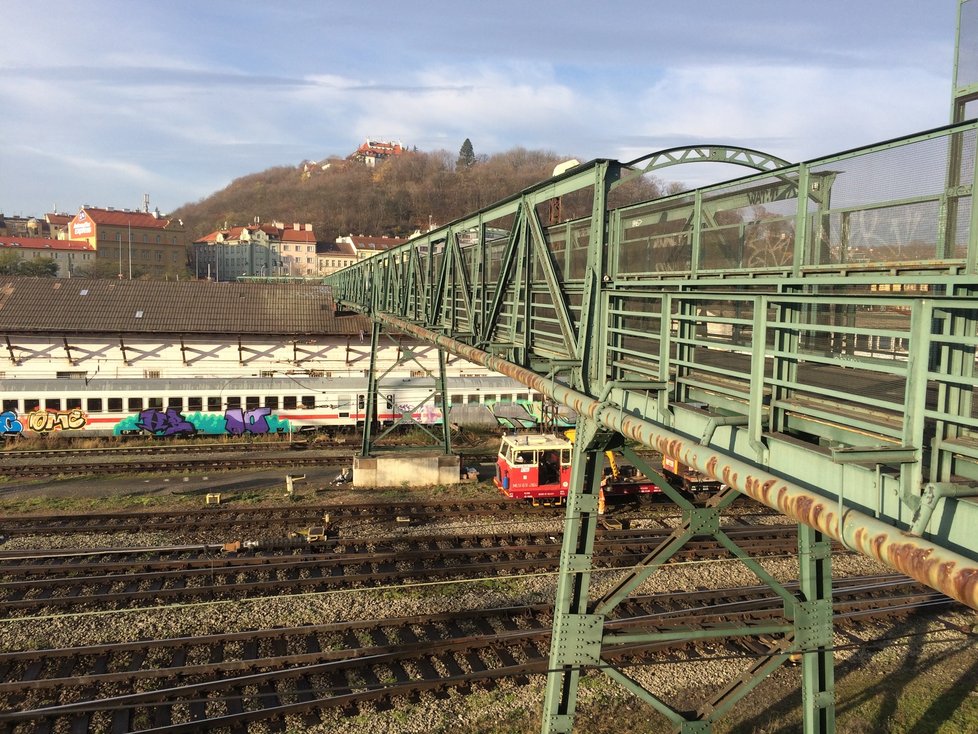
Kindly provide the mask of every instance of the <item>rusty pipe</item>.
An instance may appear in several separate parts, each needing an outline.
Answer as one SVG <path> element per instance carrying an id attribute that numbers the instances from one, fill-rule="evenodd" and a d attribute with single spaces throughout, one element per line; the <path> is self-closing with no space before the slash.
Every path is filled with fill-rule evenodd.
<path id="1" fill-rule="evenodd" d="M 510 377 L 614 431 L 676 459 L 724 483 L 798 522 L 808 525 L 864 555 L 872 558 L 973 608 L 978 610 L 978 562 L 922 538 L 900 530 L 854 509 L 847 509 L 840 515 L 837 502 L 740 460 L 713 451 L 642 418 L 623 413 L 618 407 L 598 400 L 484 351 L 388 314 L 376 313 L 372 316 L 395 329 L 435 344 L 456 355 Z"/>

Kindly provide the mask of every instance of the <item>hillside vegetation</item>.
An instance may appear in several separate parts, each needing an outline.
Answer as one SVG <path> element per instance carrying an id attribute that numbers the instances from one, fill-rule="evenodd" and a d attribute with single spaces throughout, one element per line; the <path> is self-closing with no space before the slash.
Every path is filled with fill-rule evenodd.
<path id="1" fill-rule="evenodd" d="M 318 240 L 327 241 L 350 234 L 405 236 L 433 225 L 440 226 L 511 195 L 552 175 L 555 165 L 567 159 L 552 153 L 518 148 L 499 154 L 468 159 L 445 152 L 409 152 L 378 163 L 374 168 L 343 159 L 297 167 L 277 167 L 239 178 L 222 190 L 198 202 L 181 207 L 171 214 L 183 220 L 192 240 L 223 227 L 276 220 L 286 223 L 312 223 Z M 648 199 L 659 195 L 664 187 L 659 181 L 648 177 L 617 194 L 618 201 Z M 563 205 L 564 219 L 588 213 L 587 201 L 569 199 Z"/>

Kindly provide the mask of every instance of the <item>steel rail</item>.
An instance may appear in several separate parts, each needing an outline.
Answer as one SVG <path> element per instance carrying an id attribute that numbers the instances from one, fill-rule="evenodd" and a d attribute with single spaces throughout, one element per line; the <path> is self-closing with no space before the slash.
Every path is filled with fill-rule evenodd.
<path id="1" fill-rule="evenodd" d="M 0 722 L 12 724 L 81 716 L 76 723 L 97 712 L 123 712 L 126 720 L 138 709 L 161 709 L 234 699 L 245 685 L 271 684 L 334 672 L 343 676 L 331 687 L 335 693 L 287 703 L 182 722 L 167 722 L 152 731 L 197 731 L 203 724 L 209 727 L 261 719 L 323 707 L 333 707 L 487 680 L 546 672 L 546 658 L 541 654 L 552 630 L 536 623 L 549 612 L 549 604 L 468 612 L 483 621 L 524 617 L 530 622 L 526 628 L 509 627 L 489 633 L 455 625 L 456 617 L 441 613 L 428 617 L 362 621 L 356 625 L 364 630 L 373 624 L 386 629 L 385 638 L 400 638 L 394 630 L 403 627 L 429 626 L 439 636 L 450 630 L 449 637 L 355 648 L 238 659 L 162 669 L 145 668 L 118 672 L 94 671 L 61 677 L 25 680 L 2 685 L 2 693 L 16 695 L 27 689 L 42 691 L 146 680 L 158 681 L 150 690 L 18 709 L 0 712 Z M 627 614 L 609 621 L 609 629 L 623 633 L 635 628 L 665 630 L 703 625 L 718 630 L 717 619 L 740 621 L 740 627 L 782 618 L 783 606 L 765 587 L 739 587 L 636 598 L 642 604 L 673 606 L 678 597 L 703 601 L 703 605 L 669 610 L 663 614 Z M 835 594 L 834 606 L 839 613 L 856 612 L 846 620 L 884 618 L 935 604 L 932 596 L 901 588 L 911 583 L 888 577 L 860 577 L 844 580 Z M 184 645 L 220 645 L 243 638 L 244 633 L 95 646 L 55 652 L 76 662 L 129 651 L 138 646 L 180 649 Z M 425 662 L 489 650 L 500 657 L 504 649 L 534 644 L 536 653 L 520 665 L 500 659 L 494 666 L 486 658 L 465 657 L 470 670 L 446 675 Z M 613 635 L 603 647 L 602 657 L 607 660 L 685 648 L 686 640 L 616 644 Z M 409 662 L 419 666 L 420 676 L 400 678 L 394 683 L 351 685 L 351 676 L 375 666 L 395 667 Z M 259 632 L 262 637 L 282 639 L 295 635 L 305 638 L 344 626 L 333 624 Z M 19 663 L 25 671 L 33 668 L 29 652 L 0 656 L 9 663 Z M 727 639 L 728 645 L 745 636 L 741 628 Z M 452 627 L 424 625 L 425 619 L 447 623 Z M 50 670 L 63 672 L 66 665 L 61 661 Z M 884 597 L 866 596 L 886 590 Z"/>
<path id="2" fill-rule="evenodd" d="M 494 355 L 416 324 L 380 311 L 374 311 L 371 316 L 388 326 L 436 345 L 456 355 L 510 377 L 601 425 L 682 462 L 800 523 L 810 526 L 847 546 L 978 610 L 978 561 L 943 547 L 934 542 L 901 530 L 856 509 L 846 508 L 840 512 L 839 501 L 741 460 L 713 450 L 643 418 L 625 413 L 619 406 L 600 400 Z M 344 305 L 362 311 L 360 304 L 341 301 Z"/>

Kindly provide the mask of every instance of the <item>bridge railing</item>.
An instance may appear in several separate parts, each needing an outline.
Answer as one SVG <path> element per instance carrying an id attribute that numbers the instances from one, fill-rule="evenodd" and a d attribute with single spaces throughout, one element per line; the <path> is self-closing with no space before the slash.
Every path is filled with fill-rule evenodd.
<path id="1" fill-rule="evenodd" d="M 728 278 L 739 275 L 781 277 L 881 271 L 894 267 L 948 268 L 974 270 L 973 258 L 969 258 L 976 142 L 975 123 L 922 134 L 855 151 L 670 197 L 618 209 L 609 241 L 615 257 L 610 272 L 616 279 L 641 282 L 666 278 Z"/>
<path id="2" fill-rule="evenodd" d="M 811 454 L 814 468 L 822 460 L 881 471 L 881 479 L 860 477 L 855 483 L 878 488 L 895 481 L 900 497 L 921 492 L 922 483 L 978 480 L 978 420 L 974 399 L 978 301 L 978 213 L 973 205 L 978 123 L 969 122 L 649 201 L 609 209 L 606 196 L 630 171 L 612 161 L 594 161 L 330 277 L 338 297 L 369 310 L 381 310 L 543 373 L 555 370 L 567 384 L 584 386 L 593 396 L 621 384 L 622 405 L 694 438 L 710 432 L 717 421 L 742 427 L 735 452 L 768 466 L 771 441 L 785 441 Z M 556 196 L 589 194 L 593 214 L 555 223 L 546 222 L 548 206 Z"/>

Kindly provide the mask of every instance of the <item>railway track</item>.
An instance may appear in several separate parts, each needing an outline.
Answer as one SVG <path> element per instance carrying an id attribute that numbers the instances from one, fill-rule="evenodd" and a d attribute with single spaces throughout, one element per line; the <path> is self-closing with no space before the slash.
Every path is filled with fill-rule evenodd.
<path id="1" fill-rule="evenodd" d="M 1 654 L 0 726 L 13 734 L 64 731 L 109 731 L 195 732 L 206 726 L 207 730 L 246 731 L 248 723 L 261 720 L 272 730 L 284 730 L 286 717 L 301 716 L 308 726 L 319 722 L 319 711 L 337 707 L 347 709 L 371 702 L 382 707 L 395 698 L 491 684 L 505 677 L 520 682 L 546 671 L 551 627 L 551 605 L 536 605 L 215 635 Z M 782 620 L 784 601 L 763 586 L 630 597 L 604 625 L 605 632 L 662 632 Z M 901 576 L 852 577 L 835 582 L 833 598 L 837 622 L 848 625 L 954 602 Z M 689 640 L 604 647 L 602 659 L 613 663 L 706 658 L 717 655 L 717 641 L 703 647 Z M 727 639 L 723 644 L 734 654 L 763 654 L 777 648 L 778 641 L 751 637 Z"/>
<path id="2" fill-rule="evenodd" d="M 127 446 L 85 449 L 57 449 L 17 450 L 0 452 L 0 470 L 9 475 L 24 479 L 66 475 L 93 475 L 98 476 L 152 472 L 160 473 L 203 470 L 216 471 L 244 468 L 258 468 L 286 466 L 309 466 L 349 459 L 356 449 L 356 445 L 310 446 L 300 442 L 288 443 L 284 442 L 278 445 L 267 443 L 188 444 L 170 443 L 153 446 L 131 447 Z M 491 461 L 495 455 L 484 450 L 459 448 L 455 451 L 469 461 Z"/>
<path id="3" fill-rule="evenodd" d="M 443 521 L 471 524 L 485 518 L 500 519 L 562 517 L 565 508 L 505 500 L 488 499 L 444 502 L 378 502 L 299 504 L 253 507 L 233 507 L 225 505 L 205 505 L 194 511 L 140 511 L 101 513 L 88 513 L 81 515 L 6 515 L 0 518 L 0 537 L 59 536 L 85 533 L 120 534 L 150 531 L 173 531 L 185 533 L 189 530 L 212 532 L 236 530 L 277 531 L 283 532 L 303 526 L 320 524 L 325 513 L 342 529 L 344 522 L 362 522 L 401 526 Z M 612 500 L 609 504 L 615 518 L 624 521 L 637 518 L 652 521 L 669 528 L 668 521 L 676 517 L 675 506 L 668 503 L 657 504 L 653 499 L 643 499 L 639 507 L 633 509 Z M 726 516 L 735 522 L 748 523 L 758 517 L 769 517 L 777 514 L 772 510 L 752 505 L 744 511 L 733 510 Z"/>
<path id="4" fill-rule="evenodd" d="M 161 455 L 191 452 L 204 454 L 213 453 L 236 453 L 252 451 L 286 450 L 290 448 L 290 442 L 283 440 L 275 442 L 226 442 L 204 443 L 184 442 L 169 440 L 155 444 L 142 446 L 124 445 L 83 448 L 57 448 L 23 449 L 7 446 L 0 454 L 0 463 L 11 462 L 27 463 L 25 460 L 35 460 L 41 458 L 51 458 L 59 460 L 96 457 L 120 456 L 125 457 L 145 455 Z M 335 448 L 342 449 L 342 445 Z"/>
<path id="5" fill-rule="evenodd" d="M 131 533 L 156 530 L 169 530 L 185 532 L 189 529 L 208 531 L 232 529 L 259 529 L 266 528 L 286 530 L 304 525 L 319 524 L 323 515 L 328 513 L 334 521 L 367 521 L 396 524 L 401 517 L 401 525 L 441 520 L 471 520 L 486 517 L 540 516 L 546 514 L 554 515 L 554 509 L 510 501 L 490 499 L 482 500 L 442 502 L 361 502 L 354 504 L 285 505 L 235 508 L 222 505 L 205 506 L 190 514 L 187 510 L 90 513 L 82 515 L 6 515 L 0 519 L 0 535 L 9 537 L 31 535 L 59 535 L 82 533 Z"/>
<path id="6" fill-rule="evenodd" d="M 561 549 L 561 539 L 547 532 L 333 539 L 286 550 L 283 555 L 272 552 L 222 554 L 220 545 L 109 551 L 86 551 L 75 554 L 25 554 L 0 558 L 0 613 L 5 619 L 84 609 L 117 609 L 300 594 L 422 582 L 495 578 L 556 570 Z M 643 529 L 601 531 L 595 545 L 594 565 L 598 568 L 618 568 L 636 563 L 655 550 L 672 531 Z M 789 555 L 797 551 L 795 525 L 731 529 L 727 533 L 746 552 L 754 556 Z M 675 560 L 712 559 L 727 556 L 713 538 L 698 538 L 687 542 Z"/>
<path id="7" fill-rule="evenodd" d="M 250 455 L 215 455 L 195 458 L 183 457 L 169 459 L 161 458 L 130 458 L 113 461 L 92 461 L 72 463 L 51 462 L 45 463 L 34 462 L 20 463 L 5 462 L 2 466 L 3 471 L 20 479 L 33 479 L 57 476 L 109 476 L 127 474 L 192 472 L 315 466 L 334 462 L 341 456 L 336 453 L 325 455 L 320 452 L 312 453 L 264 453 L 260 456 Z"/>

